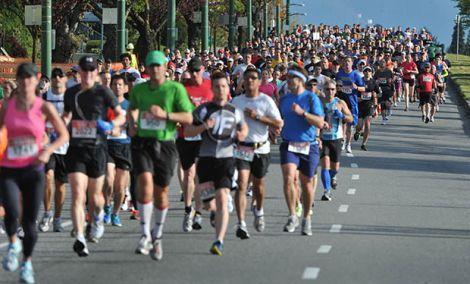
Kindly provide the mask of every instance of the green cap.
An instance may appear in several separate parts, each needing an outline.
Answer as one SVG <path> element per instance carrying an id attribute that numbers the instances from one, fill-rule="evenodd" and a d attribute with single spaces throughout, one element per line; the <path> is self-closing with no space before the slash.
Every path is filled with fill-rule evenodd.
<path id="1" fill-rule="evenodd" d="M 164 54 L 160 51 L 157 51 L 156 50 L 149 52 L 147 55 L 145 63 L 146 63 L 146 66 L 150 66 L 154 64 L 163 65 L 167 63 L 168 61 Z"/>

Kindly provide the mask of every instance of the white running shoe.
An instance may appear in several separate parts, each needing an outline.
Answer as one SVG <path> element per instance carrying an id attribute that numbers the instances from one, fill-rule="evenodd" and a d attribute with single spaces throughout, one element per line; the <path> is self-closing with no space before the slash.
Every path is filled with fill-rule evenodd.
<path id="1" fill-rule="evenodd" d="M 347 144 L 346 148 L 346 152 L 348 153 L 352 153 L 351 144 Z"/>
<path id="2" fill-rule="evenodd" d="M 152 249 L 152 245 L 150 239 L 151 238 L 148 238 L 144 235 L 142 235 L 139 241 L 137 248 L 135 249 L 135 253 L 137 254 L 148 255 L 151 249 Z"/>

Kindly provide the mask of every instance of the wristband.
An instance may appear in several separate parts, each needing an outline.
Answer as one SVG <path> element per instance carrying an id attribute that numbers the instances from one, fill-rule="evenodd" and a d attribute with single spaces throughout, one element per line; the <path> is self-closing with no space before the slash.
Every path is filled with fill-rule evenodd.
<path id="1" fill-rule="evenodd" d="M 170 113 L 168 112 L 166 112 L 166 121 L 169 121 L 170 119 Z"/>

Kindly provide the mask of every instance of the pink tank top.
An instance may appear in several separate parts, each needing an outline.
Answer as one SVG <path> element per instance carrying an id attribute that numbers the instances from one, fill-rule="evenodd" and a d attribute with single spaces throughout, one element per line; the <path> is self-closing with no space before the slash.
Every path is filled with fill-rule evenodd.
<path id="1" fill-rule="evenodd" d="M 38 156 L 42 149 L 43 140 L 45 131 L 45 122 L 42 111 L 43 101 L 40 97 L 36 97 L 32 107 L 27 111 L 21 111 L 16 109 L 16 97 L 12 97 L 8 102 L 8 105 L 5 113 L 4 124 L 7 130 L 8 136 L 8 144 L 3 158 L 0 163 L 1 167 L 16 168 L 20 168 L 30 166 L 36 161 Z"/>

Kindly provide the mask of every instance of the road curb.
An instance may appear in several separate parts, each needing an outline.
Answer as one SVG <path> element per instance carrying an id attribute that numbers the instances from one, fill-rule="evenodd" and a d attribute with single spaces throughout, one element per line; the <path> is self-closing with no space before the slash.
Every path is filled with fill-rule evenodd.
<path id="1" fill-rule="evenodd" d="M 459 105 L 463 106 L 465 110 L 465 114 L 468 116 L 470 116 L 470 100 L 466 99 L 465 98 L 461 90 L 459 85 L 455 83 L 451 76 L 449 76 L 448 84 L 447 84 L 450 89 L 457 94 L 458 104 Z"/>

